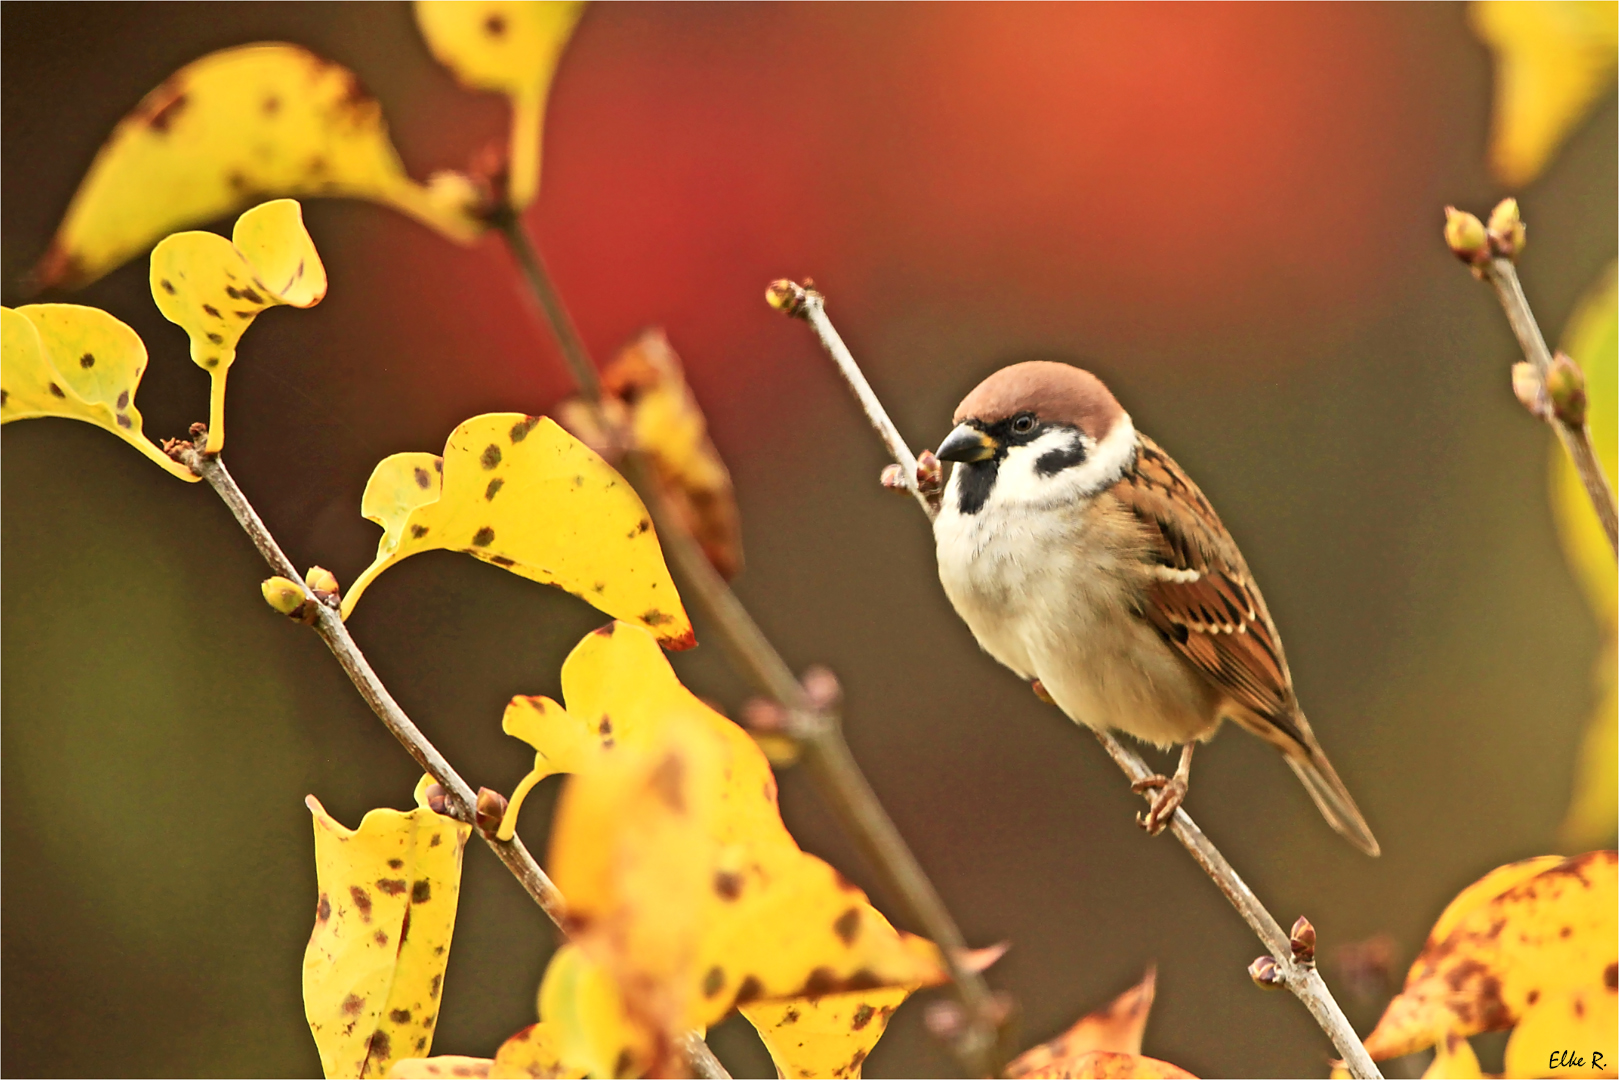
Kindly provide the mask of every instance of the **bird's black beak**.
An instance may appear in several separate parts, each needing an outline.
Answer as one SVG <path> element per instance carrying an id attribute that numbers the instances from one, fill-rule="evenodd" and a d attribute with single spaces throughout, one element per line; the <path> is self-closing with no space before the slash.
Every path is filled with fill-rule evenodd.
<path id="1" fill-rule="evenodd" d="M 966 463 L 979 462 L 993 457 L 999 448 L 995 440 L 968 424 L 964 423 L 955 428 L 935 452 L 940 460 Z"/>

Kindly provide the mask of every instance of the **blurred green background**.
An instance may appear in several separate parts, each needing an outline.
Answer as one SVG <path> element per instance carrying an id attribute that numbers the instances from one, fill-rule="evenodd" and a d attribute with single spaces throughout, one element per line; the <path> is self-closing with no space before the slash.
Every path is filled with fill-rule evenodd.
<path id="1" fill-rule="evenodd" d="M 542 196 L 528 219 L 598 358 L 650 323 L 668 328 L 738 485 L 749 565 L 737 589 L 792 664 L 827 663 L 842 676 L 851 746 L 973 943 L 1012 942 L 990 979 L 1021 1002 L 1025 1043 L 1048 1037 L 1158 964 L 1160 991 L 1144 1050 L 1202 1075 L 1325 1075 L 1329 1045 L 1295 1001 L 1255 991 L 1244 970 L 1260 946 L 1175 842 L 1138 832 L 1135 799 L 1097 745 L 980 652 L 941 596 L 922 516 L 876 486 L 882 449 L 806 331 L 764 308 L 770 278 L 809 275 L 913 446 L 937 444 L 957 399 L 999 364 L 1041 355 L 1090 366 L 1210 494 L 1262 581 L 1311 720 L 1384 845 L 1383 859 L 1365 860 L 1330 832 L 1272 750 L 1234 731 L 1203 752 L 1188 807 L 1284 924 L 1307 912 L 1324 949 L 1390 933 L 1402 972 L 1445 901 L 1489 867 L 1555 849 L 1591 693 L 1598 630 L 1561 556 L 1547 508 L 1547 433 L 1511 399 L 1506 371 L 1517 351 L 1494 300 L 1441 245 L 1442 205 L 1484 210 L 1505 192 L 1485 172 L 1490 61 L 1457 6 L 610 5 L 589 9 L 563 63 L 550 106 Z M 268 611 L 257 592 L 265 567 L 206 487 L 179 485 L 91 426 L 49 420 L 6 427 L 3 446 L 3 1061 L 6 1075 L 316 1075 L 319 1062 L 303 1021 L 298 978 L 315 893 L 306 792 L 351 825 L 372 805 L 406 806 L 417 774 L 350 688 L 319 640 Z M 455 423 L 481 410 L 548 410 L 568 389 L 548 335 L 528 312 L 496 240 L 464 250 L 369 204 L 310 202 L 305 215 L 333 282 L 320 308 L 269 313 L 248 333 L 232 381 L 230 467 L 293 559 L 354 579 L 378 536 L 357 510 L 372 464 L 399 449 L 436 450 Z M 412 173 L 457 166 L 505 130 L 501 102 L 461 91 L 430 59 L 404 4 L 4 5 L 0 52 L 0 296 L 25 303 L 23 284 L 103 137 L 149 88 L 204 51 L 257 40 L 297 41 L 353 68 L 379 98 Z M 473 784 L 511 790 L 532 756 L 498 727 L 512 693 L 557 693 L 561 657 L 603 617 L 574 599 L 456 555 L 435 553 L 405 561 L 372 588 L 351 627 L 399 701 Z M 472 846 L 435 1052 L 484 1055 L 524 1023 L 556 933 L 495 860 Z M 1520 270 L 1550 338 L 1616 250 L 1616 103 L 1611 89 L 1522 201 L 1532 238 Z M 148 297 L 143 259 L 75 295 L 139 329 L 154 357 L 139 399 L 153 437 L 179 433 L 206 412 L 206 381 Z M 781 804 L 793 833 L 895 910 L 803 776 L 784 772 Z M 910 1004 L 867 1063 L 868 1075 L 938 1075 L 951 1067 Z M 712 643 L 673 661 L 691 688 L 736 710 L 746 695 Z M 772 1072 L 749 1028 L 731 1020 L 710 1041 L 739 1076 Z M 543 853 L 553 781 L 522 821 L 528 843 Z M 1364 1031 L 1383 1002 L 1343 998 Z"/>

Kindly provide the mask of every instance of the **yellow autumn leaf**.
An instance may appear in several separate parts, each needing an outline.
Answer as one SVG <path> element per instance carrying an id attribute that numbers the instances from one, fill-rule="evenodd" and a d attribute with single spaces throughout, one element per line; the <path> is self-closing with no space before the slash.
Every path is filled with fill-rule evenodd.
<path id="1" fill-rule="evenodd" d="M 422 805 L 408 813 L 382 808 L 366 814 L 358 830 L 348 829 L 330 817 L 313 795 L 306 799 L 314 818 L 318 898 L 315 925 L 305 954 L 303 980 L 306 1015 L 327 1077 L 382 1077 L 396 1058 L 425 1055 L 431 1045 L 459 895 L 462 852 L 471 828 Z M 418 803 L 425 803 L 424 785 L 418 785 Z"/>
<path id="2" fill-rule="evenodd" d="M 1155 997 L 1156 972 L 1154 967 L 1149 967 L 1142 980 L 1101 1009 L 1084 1016 L 1061 1035 L 1022 1054 L 1007 1066 L 1005 1075 L 1013 1080 L 1033 1075 L 1052 1075 L 1047 1070 L 1065 1068 L 1084 1055 L 1098 1051 L 1134 1055 L 1140 1054 L 1146 1024 Z"/>
<path id="3" fill-rule="evenodd" d="M 1475 1053 L 1467 1038 L 1454 1032 L 1448 1032 L 1435 1043 L 1435 1056 L 1423 1075 L 1423 1080 L 1484 1080 L 1485 1076 Z"/>
<path id="4" fill-rule="evenodd" d="M 560 1067 L 599 1077 L 637 1076 L 645 1072 L 658 1054 L 656 1034 L 632 1020 L 612 976 L 574 944 L 564 944 L 552 957 L 545 971 L 538 996 L 538 1009 L 544 1025 L 554 1033 L 554 1047 Z"/>
<path id="5" fill-rule="evenodd" d="M 1171 1063 L 1140 1055 L 1098 1050 L 1085 1053 L 1066 1061 L 1052 1063 L 1030 1072 L 1022 1074 L 1023 1080 L 1195 1080 L 1194 1075 Z"/>
<path id="6" fill-rule="evenodd" d="M 144 344 L 134 330 L 102 310 L 77 305 L 45 304 L 0 309 L 0 423 L 39 417 L 58 417 L 80 420 L 104 428 L 130 444 L 169 473 L 191 483 L 201 479 L 189 469 L 172 460 L 143 434 L 141 416 L 133 401 L 148 360 Z"/>
<path id="7" fill-rule="evenodd" d="M 441 462 L 429 455 L 394 455 L 380 463 L 367 484 L 361 511 L 385 528 L 375 561 L 354 581 L 341 602 L 346 619 L 367 587 L 389 566 L 411 555 L 434 549 L 459 550 L 527 578 L 564 589 L 610 615 L 650 628 L 665 648 L 684 649 L 696 644 L 690 623 L 668 571 L 647 511 L 629 484 L 600 457 L 547 418 L 495 412 L 462 422 L 448 438 Z"/>
<path id="8" fill-rule="evenodd" d="M 215 51 L 181 69 L 145 97 L 117 127 L 96 156 L 35 274 L 40 284 L 72 288 L 87 284 L 143 251 L 172 231 L 218 219 L 269 196 L 337 196 L 369 199 L 396 208 L 459 242 L 471 242 L 483 228 L 468 212 L 461 186 L 446 182 L 424 187 L 406 176 L 376 101 L 365 92 L 354 73 L 299 46 L 269 42 Z"/>
<path id="9" fill-rule="evenodd" d="M 780 1077 L 790 1080 L 827 1077 L 851 1080 L 861 1076 L 863 1063 L 883 1034 L 894 1012 L 914 992 L 912 987 L 896 987 L 781 1001 L 755 1002 L 741 1006 L 739 1011 L 754 1027 L 769 1052 Z"/>
<path id="10" fill-rule="evenodd" d="M 1552 444 L 1552 499 L 1554 515 L 1567 557 L 1582 585 L 1604 634 L 1594 671 L 1597 703 L 1582 741 L 1570 806 L 1560 830 L 1562 842 L 1574 850 L 1612 842 L 1619 813 L 1619 691 L 1615 666 L 1616 598 L 1619 588 L 1613 553 L 1579 477 L 1559 445 Z M 1587 419 L 1599 461 L 1611 483 L 1619 482 L 1619 420 L 1614 407 L 1619 398 L 1619 271 L 1611 263 L 1583 298 L 1565 330 L 1561 346 L 1583 369 L 1587 386 Z"/>
<path id="11" fill-rule="evenodd" d="M 1499 869 L 1457 898 L 1467 910 L 1457 918 L 1442 915 L 1438 929 L 1449 929 L 1445 935 L 1431 934 L 1408 975 L 1403 990 L 1389 1005 L 1365 1045 L 1374 1060 L 1395 1057 L 1428 1047 L 1447 1034 L 1462 1036 L 1516 1027 L 1507 1044 L 1508 1075 L 1551 1075 L 1545 1063 L 1550 1052 L 1576 1046 L 1599 1053 L 1610 1066 L 1619 1058 L 1615 1051 L 1619 936 L 1614 913 L 1619 902 L 1614 851 L 1599 851 L 1551 863 L 1539 859 Z M 1486 900 L 1484 883 L 1493 880 L 1503 891 Z M 1533 1064 L 1533 1071 L 1514 1071 L 1514 1062 Z"/>
<path id="12" fill-rule="evenodd" d="M 546 1078 L 583 1077 L 583 1072 L 566 1070 L 561 1064 L 556 1051 L 557 1037 L 552 1025 L 541 1023 L 525 1028 L 505 1041 L 493 1059 L 453 1055 L 401 1059 L 394 1062 L 387 1075 L 392 1080 L 436 1080 L 440 1078 L 488 1078 L 492 1080 L 542 1080 Z"/>
<path id="13" fill-rule="evenodd" d="M 300 205 L 294 200 L 280 198 L 245 211 L 235 224 L 232 242 L 212 232 L 192 231 L 169 235 L 154 248 L 150 261 L 150 289 L 161 314 L 187 332 L 192 360 L 211 376 L 211 391 L 207 451 L 215 454 L 223 448 L 226 376 L 235 358 L 238 341 L 259 313 L 272 306 L 312 307 L 324 298 L 327 286 L 325 270 L 303 224 Z"/>
<path id="14" fill-rule="evenodd" d="M 584 8 L 584 4 L 562 0 L 418 0 L 415 6 L 417 22 L 434 56 L 469 88 L 502 92 L 512 100 L 512 123 L 509 148 L 511 206 L 521 211 L 537 195 L 546 100 L 562 53 Z"/>
<path id="15" fill-rule="evenodd" d="M 1522 186 L 1538 176 L 1555 151 L 1598 98 L 1613 89 L 1616 60 L 1619 56 L 1619 4 L 1611 0 L 1476 0 L 1470 7 L 1471 25 L 1495 56 L 1494 101 L 1489 163 L 1498 177 L 1509 186 Z"/>
<path id="16" fill-rule="evenodd" d="M 936 983 L 944 977 L 942 961 L 932 944 L 895 931 L 862 893 L 822 861 L 801 851 L 781 824 L 770 767 L 749 736 L 682 688 L 650 633 L 621 623 L 586 636 L 562 668 L 567 710 L 553 703 L 527 714 L 540 772 L 573 755 L 581 769 L 565 788 L 554 819 L 550 860 L 554 878 L 568 898 L 572 939 L 619 991 L 619 1009 L 640 1037 L 596 1038 L 597 1053 L 630 1053 L 632 1074 L 669 1058 L 680 1031 L 710 1026 L 739 1005 L 757 1001 Z M 544 1019 L 559 1019 L 542 1004 Z"/>
<path id="17" fill-rule="evenodd" d="M 627 346 L 602 370 L 603 409 L 650 459 L 673 508 L 717 571 L 729 581 L 740 573 L 743 562 L 739 516 L 731 477 L 708 433 L 705 418 L 687 382 L 679 359 L 661 329 L 649 329 Z M 595 411 L 576 398 L 557 407 L 558 422 L 600 453 L 609 443 L 596 418 Z"/>

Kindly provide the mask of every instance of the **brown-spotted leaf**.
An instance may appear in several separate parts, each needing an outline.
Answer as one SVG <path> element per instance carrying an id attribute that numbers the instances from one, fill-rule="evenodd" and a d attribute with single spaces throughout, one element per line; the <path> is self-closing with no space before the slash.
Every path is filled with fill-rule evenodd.
<path id="1" fill-rule="evenodd" d="M 383 808 L 367 813 L 358 830 L 348 829 L 330 817 L 312 795 L 306 800 L 314 817 L 318 896 L 315 925 L 304 958 L 303 981 L 306 1015 L 328 1077 L 385 1076 L 395 1059 L 426 1055 L 431 1046 L 459 896 L 462 851 L 471 827 L 421 806 L 407 813 Z"/>
<path id="2" fill-rule="evenodd" d="M 1619 968 L 1619 933 L 1616 929 L 1616 857 L 1613 851 L 1599 851 L 1563 860 L 1534 860 L 1499 869 L 1457 898 L 1466 911 L 1454 919 L 1448 910 L 1413 964 L 1401 993 L 1390 1003 L 1365 1045 L 1374 1059 L 1400 1056 L 1429 1046 L 1448 1032 L 1463 1036 L 1517 1026 L 1508 1042 L 1507 1061 L 1509 1075 L 1545 1075 L 1514 1068 L 1545 1069 L 1546 1054 L 1554 1048 L 1578 1046 L 1601 1053 L 1608 1064 L 1616 1061 L 1616 972 Z"/>
<path id="3" fill-rule="evenodd" d="M 440 1080 L 489 1077 L 492 1059 L 455 1055 L 439 1055 L 431 1057 L 404 1058 L 393 1062 L 385 1075 L 390 1080 Z"/>
<path id="4" fill-rule="evenodd" d="M 145 97 L 117 127 L 96 156 L 35 276 L 43 286 L 81 287 L 142 252 L 173 231 L 214 220 L 271 196 L 338 196 L 364 198 L 392 206 L 458 241 L 469 242 L 483 230 L 449 186 L 426 188 L 406 176 L 377 104 L 348 70 L 293 44 L 267 43 L 215 51 L 181 69 Z"/>
<path id="5" fill-rule="evenodd" d="M 552 827 L 551 868 L 568 901 L 573 940 L 609 977 L 638 1040 L 597 1039 L 597 1047 L 629 1049 L 637 1071 L 671 1059 L 678 1033 L 715 1023 L 739 1003 L 932 983 L 944 977 L 942 959 L 931 944 L 895 931 L 859 890 L 825 863 L 801 851 L 780 822 L 769 765 L 748 735 L 679 686 L 650 633 L 622 623 L 586 637 L 563 669 L 567 712 L 554 705 L 538 716 L 561 727 L 554 745 L 541 730 L 534 741 L 542 754 L 556 744 L 578 754 L 582 768 L 565 789 Z M 602 720 L 608 721 L 614 745 L 603 748 Z M 581 726 L 595 746 L 581 751 Z"/>
<path id="6" fill-rule="evenodd" d="M 509 195 L 512 205 L 519 210 L 531 203 L 538 189 L 545 104 L 558 62 L 585 5 L 571 0 L 418 0 L 415 7 L 418 24 L 433 54 L 466 86 L 505 93 L 512 103 L 512 123 L 509 147 Z"/>
<path id="7" fill-rule="evenodd" d="M 731 476 L 707 432 L 706 420 L 685 378 L 680 361 L 661 329 L 650 329 L 623 349 L 602 372 L 603 404 L 615 424 L 628 431 L 635 445 L 651 458 L 662 485 L 686 527 L 699 542 L 710 562 L 728 580 L 740 573 L 743 563 L 740 522 Z M 558 407 L 559 422 L 601 453 L 609 444 L 590 408 L 576 398 Z"/>
<path id="8" fill-rule="evenodd" d="M 227 372 L 235 358 L 238 341 L 260 312 L 278 304 L 304 308 L 317 304 L 326 296 L 326 273 L 302 220 L 301 207 L 294 199 L 278 199 L 253 207 L 238 218 L 231 242 L 212 232 L 192 231 L 169 235 L 154 248 L 150 261 L 150 286 L 155 303 L 165 317 L 183 328 L 189 337 L 191 359 L 210 375 L 212 385 L 207 451 L 217 453 L 224 445 L 224 401 Z"/>
<path id="9" fill-rule="evenodd" d="M 894 1012 L 914 992 L 912 987 L 895 987 L 780 1001 L 754 1002 L 739 1008 L 757 1032 L 772 1057 L 779 1077 L 791 1080 L 828 1077 L 850 1080 L 861 1077 L 863 1063 L 882 1036 Z"/>
<path id="10" fill-rule="evenodd" d="M 1063 1068 L 1084 1055 L 1097 1051 L 1134 1055 L 1140 1054 L 1146 1024 L 1155 995 L 1156 968 L 1149 966 L 1142 980 L 1101 1009 L 1086 1015 L 1061 1035 L 1024 1053 L 1008 1065 L 1005 1075 L 1013 1080 L 1024 1077 L 1049 1074 L 1042 1071 L 1052 1067 Z"/>
<path id="11" fill-rule="evenodd" d="M 552 1025 L 541 1023 L 524 1028 L 504 1042 L 493 1059 L 453 1055 L 401 1059 L 394 1062 L 387 1075 L 391 1080 L 450 1080 L 457 1078 L 487 1078 L 493 1080 L 551 1080 L 582 1077 L 585 1073 L 564 1069 L 557 1054 L 557 1037 Z"/>
<path id="12" fill-rule="evenodd" d="M 147 352 L 139 336 L 127 325 L 100 309 L 68 304 L 44 304 L 0 309 L 0 423 L 39 417 L 59 417 L 84 421 L 106 429 L 121 438 L 172 475 L 194 483 L 199 477 L 167 456 L 145 436 L 134 398 L 147 363 Z"/>
<path id="13" fill-rule="evenodd" d="M 696 644 L 690 623 L 668 571 L 648 513 L 631 486 L 595 453 L 547 418 L 495 412 L 462 422 L 448 439 L 442 458 L 442 475 L 427 466 L 428 455 L 394 455 L 378 465 L 367 485 L 361 508 L 385 529 L 375 561 L 350 585 L 341 605 L 346 619 L 367 587 L 389 566 L 413 554 L 436 549 L 458 550 L 530 579 L 562 588 L 610 615 L 648 627 L 666 648 L 683 649 Z"/>

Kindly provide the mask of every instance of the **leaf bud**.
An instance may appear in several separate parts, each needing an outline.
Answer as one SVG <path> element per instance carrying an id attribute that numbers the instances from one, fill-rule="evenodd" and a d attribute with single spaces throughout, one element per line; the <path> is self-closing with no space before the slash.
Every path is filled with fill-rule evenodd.
<path id="1" fill-rule="evenodd" d="M 836 707 L 842 699 L 841 686 L 837 677 L 829 668 L 816 664 L 804 672 L 801 684 L 813 708 L 822 711 Z"/>
<path id="2" fill-rule="evenodd" d="M 1316 947 L 1316 931 L 1307 918 L 1301 915 L 1292 927 L 1290 935 L 1290 945 L 1294 959 L 1302 964 L 1313 965 Z"/>
<path id="3" fill-rule="evenodd" d="M 1516 199 L 1508 197 L 1497 204 L 1490 216 L 1487 227 L 1490 245 L 1495 255 L 1515 260 L 1526 244 L 1526 227 L 1522 220 Z"/>
<path id="4" fill-rule="evenodd" d="M 1480 263 L 1489 257 L 1489 237 L 1484 225 L 1475 215 L 1447 205 L 1445 211 L 1447 219 L 1444 231 L 1445 242 L 1462 261 L 1472 264 Z"/>
<path id="5" fill-rule="evenodd" d="M 942 493 L 944 487 L 943 470 L 941 461 L 932 450 L 924 449 L 917 458 L 917 477 L 918 487 L 921 493 L 932 498 Z"/>
<path id="6" fill-rule="evenodd" d="M 308 621 L 306 617 L 311 610 L 304 590 L 295 582 L 288 578 L 278 576 L 265 579 L 261 585 L 261 592 L 266 602 L 275 610 L 295 620 Z"/>
<path id="7" fill-rule="evenodd" d="M 903 469 L 897 464 L 890 464 L 884 467 L 880 475 L 880 483 L 884 488 L 906 494 L 908 490 L 903 475 Z"/>
<path id="8" fill-rule="evenodd" d="M 475 822 L 480 832 L 487 836 L 494 836 L 499 829 L 506 812 L 508 800 L 498 792 L 486 787 L 480 787 L 477 797 L 475 811 Z"/>
<path id="9" fill-rule="evenodd" d="M 779 279 L 770 283 L 767 289 L 765 299 L 769 306 L 791 317 L 801 316 L 809 296 L 808 289 L 788 279 Z"/>
<path id="10" fill-rule="evenodd" d="M 1550 412 L 1543 389 L 1543 384 L 1533 365 L 1527 361 L 1520 361 L 1512 364 L 1511 375 L 1512 393 L 1531 415 L 1538 419 L 1547 419 Z"/>
<path id="11" fill-rule="evenodd" d="M 1263 989 L 1272 990 L 1280 988 L 1283 984 L 1282 970 L 1273 957 L 1264 954 L 1255 960 L 1248 966 L 1248 972 L 1256 985 Z"/>
<path id="12" fill-rule="evenodd" d="M 333 604 L 340 599 L 340 591 L 337 579 L 329 570 L 319 566 L 313 566 L 305 573 L 305 581 L 317 599 L 324 603 Z"/>
<path id="13" fill-rule="evenodd" d="M 447 795 L 445 789 L 437 783 L 433 783 L 426 786 L 424 795 L 428 808 L 436 814 L 446 814 L 447 802 Z"/>
<path id="14" fill-rule="evenodd" d="M 1562 423 L 1572 428 L 1579 429 L 1585 427 L 1587 402 L 1584 375 L 1576 363 L 1564 353 L 1558 351 L 1547 374 L 1546 381 L 1546 393 L 1550 400 L 1552 412 Z"/>

